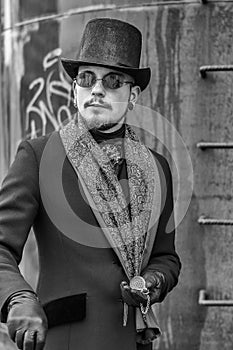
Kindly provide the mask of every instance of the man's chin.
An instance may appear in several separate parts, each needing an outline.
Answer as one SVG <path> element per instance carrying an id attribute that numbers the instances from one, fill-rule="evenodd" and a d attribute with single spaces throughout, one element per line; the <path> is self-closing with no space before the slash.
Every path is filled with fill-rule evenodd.
<path id="1" fill-rule="evenodd" d="M 109 123 L 101 123 L 100 121 L 96 121 L 95 123 L 95 121 L 85 120 L 87 126 L 89 130 L 107 130 L 111 128 L 112 123 L 108 124 Z"/>
<path id="2" fill-rule="evenodd" d="M 102 131 L 111 129 L 113 126 L 117 124 L 118 123 L 112 123 L 105 120 L 100 120 L 99 118 L 95 118 L 91 117 L 92 118 L 85 118 L 85 117 L 83 118 L 88 128 L 89 129 L 94 130 L 98 130 Z"/>
<path id="3" fill-rule="evenodd" d="M 121 123 L 120 122 L 124 117 L 126 115 L 124 115 L 117 121 L 113 122 L 109 121 L 109 119 L 106 115 L 106 118 L 102 116 L 91 115 L 82 115 L 80 112 L 80 115 L 84 121 L 88 129 L 91 130 L 95 131 L 96 130 L 103 131 L 107 131 L 111 129 L 117 125 Z"/>

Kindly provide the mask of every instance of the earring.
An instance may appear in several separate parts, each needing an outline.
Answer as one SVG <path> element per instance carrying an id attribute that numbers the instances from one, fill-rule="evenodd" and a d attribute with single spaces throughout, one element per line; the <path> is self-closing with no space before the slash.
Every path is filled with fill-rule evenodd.
<path id="1" fill-rule="evenodd" d="M 130 100 L 128 104 L 128 109 L 131 110 L 133 110 L 134 106 L 134 105 Z"/>
<path id="2" fill-rule="evenodd" d="M 77 102 L 75 98 L 74 99 L 73 104 L 76 109 L 77 107 Z"/>
<path id="3" fill-rule="evenodd" d="M 74 79 L 72 84 L 73 92 L 73 104 L 75 108 L 78 108 L 77 104 L 75 91 L 76 83 L 76 79 Z"/>

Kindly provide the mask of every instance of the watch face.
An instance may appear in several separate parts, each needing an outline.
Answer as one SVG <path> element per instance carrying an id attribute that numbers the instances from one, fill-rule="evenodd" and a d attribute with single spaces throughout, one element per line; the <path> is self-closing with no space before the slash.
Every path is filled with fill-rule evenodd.
<path id="1" fill-rule="evenodd" d="M 146 287 L 146 283 L 143 277 L 139 276 L 137 276 L 133 277 L 130 281 L 130 288 L 133 289 L 140 291 L 142 291 L 142 292 L 147 289 Z"/>

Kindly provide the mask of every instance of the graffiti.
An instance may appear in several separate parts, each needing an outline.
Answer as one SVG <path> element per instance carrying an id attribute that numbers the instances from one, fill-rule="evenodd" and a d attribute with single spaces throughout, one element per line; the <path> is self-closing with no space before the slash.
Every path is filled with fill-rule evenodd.
<path id="1" fill-rule="evenodd" d="M 63 71 L 59 71 L 59 79 L 54 78 L 58 70 L 58 60 L 61 54 L 61 48 L 57 48 L 50 52 L 44 57 L 42 65 L 44 71 L 48 74 L 45 78 L 41 76 L 32 81 L 29 86 L 29 90 L 33 91 L 33 95 L 28 104 L 26 110 L 26 123 L 25 128 L 30 138 L 35 138 L 41 135 L 45 135 L 48 131 L 48 127 L 50 130 L 57 130 L 61 127 L 63 120 L 71 120 L 72 117 L 70 108 L 72 100 L 71 93 L 71 84 L 66 79 Z M 54 106 L 58 104 L 58 107 Z"/>

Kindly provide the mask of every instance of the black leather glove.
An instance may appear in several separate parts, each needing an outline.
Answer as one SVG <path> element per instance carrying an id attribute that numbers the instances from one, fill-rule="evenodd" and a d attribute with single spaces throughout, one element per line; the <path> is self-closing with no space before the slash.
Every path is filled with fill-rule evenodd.
<path id="1" fill-rule="evenodd" d="M 153 304 L 160 301 L 160 297 L 164 289 L 166 283 L 164 274 L 160 272 L 156 271 L 157 272 L 151 271 L 147 271 L 142 274 L 142 276 L 145 280 L 146 282 L 146 286 L 149 290 L 150 292 L 150 296 L 151 304 Z"/>
<path id="2" fill-rule="evenodd" d="M 8 303 L 7 310 L 8 308 L 7 325 L 8 329 L 9 337 L 15 342 L 19 349 L 24 350 L 42 350 L 44 346 L 45 342 L 46 335 L 48 327 L 47 319 L 43 309 L 39 302 L 37 297 L 34 293 L 30 292 L 23 291 L 18 293 L 13 294 Z"/>
<path id="3" fill-rule="evenodd" d="M 142 276 L 145 280 L 146 284 L 146 288 L 150 289 L 149 290 L 150 300 L 150 304 L 152 304 L 159 301 L 161 293 L 162 293 L 165 283 L 165 279 L 164 275 L 160 272 L 154 271 L 147 271 L 142 274 Z M 139 307 L 141 302 L 144 305 L 148 304 L 147 303 L 147 295 L 144 293 L 140 291 L 130 288 L 130 287 L 127 282 L 123 281 L 120 286 L 121 288 L 121 292 L 123 301 L 129 305 Z"/>

